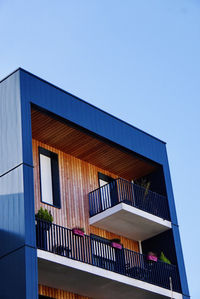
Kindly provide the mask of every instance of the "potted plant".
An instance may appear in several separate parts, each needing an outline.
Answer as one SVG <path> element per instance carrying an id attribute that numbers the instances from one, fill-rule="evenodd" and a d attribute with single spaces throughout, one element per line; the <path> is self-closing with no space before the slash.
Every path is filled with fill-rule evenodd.
<path id="1" fill-rule="evenodd" d="M 153 262 L 157 262 L 158 259 L 156 253 L 155 253 L 151 251 L 149 252 L 148 252 L 147 256 L 147 260 Z"/>
<path id="2" fill-rule="evenodd" d="M 78 236 L 83 237 L 85 232 L 84 228 L 83 228 L 76 227 L 72 229 L 73 234 Z"/>
<path id="3" fill-rule="evenodd" d="M 162 251 L 159 259 L 165 263 L 170 264 L 171 264 L 170 260 L 165 256 L 163 252 Z"/>
<path id="4" fill-rule="evenodd" d="M 49 229 L 53 221 L 53 217 L 50 210 L 49 212 L 47 209 L 43 209 L 41 206 L 40 209 L 38 211 L 36 215 L 35 215 L 37 220 L 42 220 L 48 223 L 47 224 L 46 226 L 44 223 L 43 227 L 44 226 L 46 230 L 50 230 Z"/>
<path id="5" fill-rule="evenodd" d="M 122 244 L 120 243 L 120 239 L 115 238 L 110 240 L 111 242 L 111 247 L 113 247 L 113 248 L 121 250 L 122 248 Z"/>
<path id="6" fill-rule="evenodd" d="M 38 211 L 36 215 L 35 215 L 37 220 L 36 229 L 36 239 L 37 245 L 40 249 L 47 250 L 47 231 L 49 231 L 53 221 L 53 217 L 51 213 L 51 212 L 46 209 L 44 209 L 41 207 Z"/>
<path id="7" fill-rule="evenodd" d="M 141 179 L 135 181 L 135 183 L 143 188 L 144 188 L 144 192 L 143 199 L 144 199 L 144 201 L 147 196 L 150 188 L 151 182 L 145 178 L 141 178 Z"/>

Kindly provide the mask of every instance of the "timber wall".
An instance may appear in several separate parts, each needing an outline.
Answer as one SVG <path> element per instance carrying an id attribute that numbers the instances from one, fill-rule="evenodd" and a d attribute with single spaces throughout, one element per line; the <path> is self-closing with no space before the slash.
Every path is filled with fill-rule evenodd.
<path id="1" fill-rule="evenodd" d="M 98 235 L 107 239 L 120 238 L 121 242 L 125 248 L 137 251 L 139 250 L 137 241 L 127 239 L 127 238 L 119 236 L 109 232 L 89 225 L 89 210 L 88 193 L 98 188 L 98 172 L 100 172 L 114 178 L 118 178 L 116 175 L 72 156 L 38 141 L 33 138 L 33 154 L 34 176 L 35 209 L 36 213 L 41 206 L 50 210 L 54 218 L 54 223 L 68 228 L 79 227 L 84 227 L 86 234 L 90 234 L 90 233 Z M 40 189 L 39 159 L 38 150 L 39 146 L 58 154 L 59 168 L 61 203 L 61 209 L 52 206 L 41 202 Z"/>

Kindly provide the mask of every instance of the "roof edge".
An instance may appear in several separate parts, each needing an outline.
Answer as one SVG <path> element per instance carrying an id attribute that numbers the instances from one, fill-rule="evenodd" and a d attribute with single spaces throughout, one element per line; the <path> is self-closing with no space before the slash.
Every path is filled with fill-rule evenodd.
<path id="1" fill-rule="evenodd" d="M 24 70 L 23 69 L 19 67 L 13 71 L 6 76 L 2 79 L 0 80 L 0 84 L 1 83 L 11 76 L 15 73 L 20 70 Z"/>
<path id="2" fill-rule="evenodd" d="M 122 122 L 130 127 L 135 129 L 156 140 L 164 144 L 166 144 L 166 142 L 144 131 L 125 121 L 109 113 L 82 99 L 74 95 L 46 80 L 20 67 L 19 67 L 0 81 L 0 83 L 2 82 L 12 75 L 16 72 L 18 71 L 22 71 L 26 73 L 31 76 L 32 76 L 41 81 L 67 94 L 92 107 L 93 108 L 98 110 L 119 121 Z"/>

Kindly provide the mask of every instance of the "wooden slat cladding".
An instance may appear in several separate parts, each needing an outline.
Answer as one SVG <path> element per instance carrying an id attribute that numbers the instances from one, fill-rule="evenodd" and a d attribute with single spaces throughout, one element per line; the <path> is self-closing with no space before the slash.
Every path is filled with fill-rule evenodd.
<path id="1" fill-rule="evenodd" d="M 118 238 L 120 237 L 103 230 L 97 229 L 94 227 L 90 227 L 89 222 L 89 208 L 88 193 L 98 188 L 98 172 L 104 173 L 104 174 L 114 178 L 118 177 L 114 174 L 104 170 L 72 156 L 33 139 L 32 143 L 33 145 L 34 180 L 35 204 L 36 213 L 41 206 L 50 210 L 54 218 L 54 223 L 55 223 L 68 228 L 79 227 L 84 227 L 87 234 L 93 233 L 109 239 L 114 238 Z M 61 204 L 61 209 L 59 209 L 40 202 L 40 188 L 39 165 L 38 147 L 40 146 L 58 154 L 59 166 L 60 182 Z M 127 248 L 138 251 L 138 242 L 121 237 L 120 236 L 123 246 Z"/>
<path id="2" fill-rule="evenodd" d="M 32 108 L 32 134 L 33 138 L 58 149 L 73 156 L 97 166 L 98 167 L 109 171 L 129 180 L 138 178 L 150 173 L 155 169 L 155 165 L 143 160 L 124 150 L 119 149 L 117 145 L 114 146 L 91 135 L 56 119 L 46 114 Z"/>
<path id="3" fill-rule="evenodd" d="M 43 206 L 51 211 L 54 217 L 56 223 L 62 226 L 71 228 L 77 226 L 85 228 L 89 234 L 89 212 L 88 193 L 94 189 L 98 188 L 98 171 L 103 172 L 103 170 L 98 168 L 72 156 L 64 153 L 58 150 L 35 140 L 33 140 L 33 150 L 34 172 L 35 198 L 35 204 L 36 212 L 40 206 Z M 61 209 L 54 208 L 49 205 L 41 203 L 40 200 L 40 188 L 39 165 L 39 161 L 38 148 L 39 146 L 47 149 L 58 154 L 59 165 L 60 181 L 61 205 Z M 104 172 L 104 173 L 115 178 L 116 176 L 109 172 Z"/>
<path id="4" fill-rule="evenodd" d="M 40 285 L 39 283 L 38 287 L 38 291 L 39 295 L 47 296 L 51 298 L 60 299 L 93 299 L 88 297 L 87 297 L 76 294 L 62 290 L 57 289 L 46 286 Z"/>

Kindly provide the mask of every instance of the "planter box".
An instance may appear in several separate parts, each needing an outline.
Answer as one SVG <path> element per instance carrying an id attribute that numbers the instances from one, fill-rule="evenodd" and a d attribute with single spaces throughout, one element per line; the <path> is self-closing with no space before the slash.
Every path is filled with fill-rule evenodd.
<path id="1" fill-rule="evenodd" d="M 122 248 L 122 244 L 114 242 L 111 242 L 111 246 L 114 248 L 121 250 Z"/>
<path id="2" fill-rule="evenodd" d="M 158 258 L 155 256 L 151 255 L 147 255 L 147 260 L 150 261 L 157 262 Z"/>
<path id="3" fill-rule="evenodd" d="M 82 230 L 74 228 L 75 229 L 72 229 L 73 234 L 79 236 L 83 237 L 84 236 L 84 232 Z"/>

